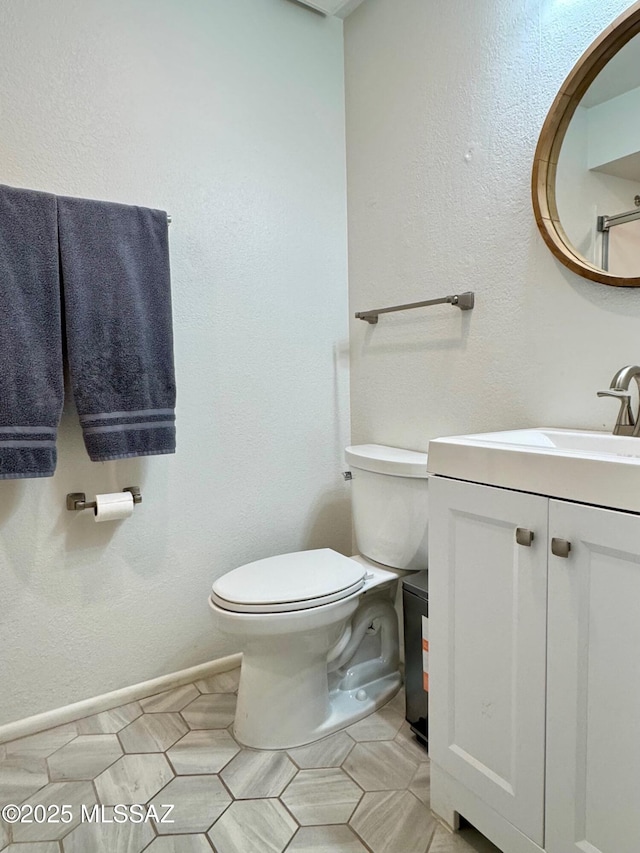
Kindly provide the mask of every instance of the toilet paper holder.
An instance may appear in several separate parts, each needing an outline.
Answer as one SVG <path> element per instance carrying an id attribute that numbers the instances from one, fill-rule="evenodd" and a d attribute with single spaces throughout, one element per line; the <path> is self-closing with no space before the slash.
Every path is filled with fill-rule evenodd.
<path id="1" fill-rule="evenodd" d="M 96 501 L 86 501 L 86 493 L 79 492 L 66 494 L 66 504 L 67 510 L 74 511 L 81 511 L 87 509 L 96 509 Z M 132 493 L 134 505 L 140 504 L 142 500 L 141 492 L 139 487 L 126 487 L 121 491 Z"/>

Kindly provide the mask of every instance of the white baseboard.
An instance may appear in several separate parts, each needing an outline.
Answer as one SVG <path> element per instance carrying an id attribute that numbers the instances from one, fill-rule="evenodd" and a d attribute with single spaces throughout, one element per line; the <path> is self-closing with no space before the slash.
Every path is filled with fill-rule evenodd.
<path id="1" fill-rule="evenodd" d="M 242 654 L 234 654 L 209 662 L 120 689 L 0 726 L 0 744 L 43 731 L 171 689 L 239 667 L 242 660 Z"/>

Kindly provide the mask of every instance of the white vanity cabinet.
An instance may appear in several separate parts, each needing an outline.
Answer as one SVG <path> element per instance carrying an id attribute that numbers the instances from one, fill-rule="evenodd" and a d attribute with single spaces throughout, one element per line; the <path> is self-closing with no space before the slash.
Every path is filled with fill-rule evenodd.
<path id="1" fill-rule="evenodd" d="M 640 849 L 640 515 L 553 500 L 549 501 L 549 537 L 569 539 L 572 549 L 567 560 L 549 554 L 547 703 L 546 848 L 550 853 L 637 853 Z"/>
<path id="2" fill-rule="evenodd" d="M 440 477 L 430 479 L 430 751 L 432 762 L 432 809 L 448 823 L 455 824 L 456 812 L 466 817 L 507 853 L 637 853 L 640 849 L 640 515 Z"/>

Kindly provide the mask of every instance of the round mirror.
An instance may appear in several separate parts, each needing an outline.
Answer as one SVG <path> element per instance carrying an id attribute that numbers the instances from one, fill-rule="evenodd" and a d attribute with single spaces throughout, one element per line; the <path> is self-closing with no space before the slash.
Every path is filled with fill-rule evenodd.
<path id="1" fill-rule="evenodd" d="M 555 255 L 573 271 L 594 281 L 615 286 L 640 286 L 640 2 L 636 2 L 602 34 L 577 63 L 555 99 L 541 132 L 534 161 L 532 191 L 536 220 L 543 237 Z"/>

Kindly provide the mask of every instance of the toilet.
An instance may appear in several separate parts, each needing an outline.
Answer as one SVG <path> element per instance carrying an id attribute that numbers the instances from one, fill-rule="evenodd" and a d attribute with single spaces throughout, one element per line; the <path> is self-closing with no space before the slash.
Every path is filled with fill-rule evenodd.
<path id="1" fill-rule="evenodd" d="M 400 687 L 398 621 L 394 603 L 398 580 L 404 573 L 426 568 L 428 516 L 427 454 L 374 444 L 348 447 L 344 453 L 351 471 L 352 506 L 357 555 L 349 558 L 330 549 L 308 550 L 265 558 L 232 570 L 215 581 L 209 602 L 220 630 L 234 637 L 243 655 L 234 730 L 235 737 L 241 744 L 258 749 L 283 749 L 310 743 L 360 720 L 390 700 Z"/>

